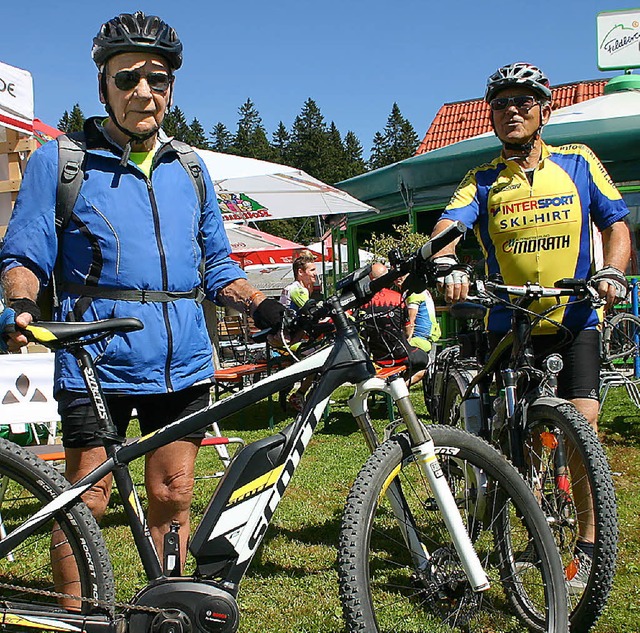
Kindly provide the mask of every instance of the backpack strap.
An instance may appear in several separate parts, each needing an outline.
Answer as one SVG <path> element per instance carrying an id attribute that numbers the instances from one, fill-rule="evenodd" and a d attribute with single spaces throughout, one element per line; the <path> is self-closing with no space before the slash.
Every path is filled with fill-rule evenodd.
<path id="1" fill-rule="evenodd" d="M 58 250 L 50 283 L 52 304 L 55 309 L 59 306 L 59 291 L 62 281 L 62 275 L 61 241 L 63 233 L 69 222 L 84 179 L 84 166 L 86 154 L 86 145 L 84 133 L 77 132 L 62 135 L 57 138 L 58 148 L 58 177 L 56 193 L 55 218 L 55 224 L 58 241 Z"/>
<path id="2" fill-rule="evenodd" d="M 206 185 L 202 173 L 203 170 L 197 155 L 193 148 L 189 145 L 180 141 L 173 139 L 171 144 L 177 152 L 179 160 L 194 184 L 199 201 L 200 208 L 203 209 L 206 199 Z"/>
<path id="3" fill-rule="evenodd" d="M 65 229 L 70 220 L 72 212 L 79 194 L 84 177 L 84 167 L 86 152 L 86 144 L 83 133 L 72 133 L 59 136 L 56 140 L 58 144 L 58 182 L 56 196 L 56 217 L 55 222 L 58 235 Z"/>
<path id="4" fill-rule="evenodd" d="M 170 144 L 176 149 L 178 156 L 180 162 L 191 179 L 197 194 L 201 211 L 204 207 L 206 199 L 206 186 L 202 172 L 203 170 L 197 155 L 192 146 L 180 141 L 173 139 Z M 204 286 L 205 260 L 204 245 L 201 239 L 199 239 L 202 256 L 199 268 L 199 272 L 201 281 L 200 286 L 200 294 L 204 298 Z"/>

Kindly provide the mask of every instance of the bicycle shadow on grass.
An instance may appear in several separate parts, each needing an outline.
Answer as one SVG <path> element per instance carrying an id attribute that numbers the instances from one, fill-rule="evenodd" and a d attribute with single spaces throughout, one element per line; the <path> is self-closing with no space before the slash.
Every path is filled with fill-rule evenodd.
<path id="1" fill-rule="evenodd" d="M 309 523 L 299 528 L 292 529 L 278 525 L 270 525 L 264 539 L 264 543 L 268 543 L 276 537 L 284 537 L 292 541 L 296 541 L 309 546 L 315 545 L 335 547 L 337 546 L 342 518 L 342 507 L 333 512 L 332 516 L 328 518 L 322 523 Z"/>
<path id="2" fill-rule="evenodd" d="M 627 396 L 623 389 L 619 388 L 613 391 L 605 402 L 600 415 L 599 424 L 600 433 L 604 435 L 604 442 L 614 444 L 632 447 L 640 447 L 640 411 Z"/>
<path id="3" fill-rule="evenodd" d="M 637 414 L 633 415 L 618 415 L 605 421 L 600 423 L 600 429 L 604 436 L 605 443 L 621 445 L 640 448 L 640 415 Z"/>
<path id="4" fill-rule="evenodd" d="M 317 432 L 324 435 L 331 435 L 347 437 L 358 431 L 358 426 L 346 403 L 341 403 L 330 405 L 328 413 L 325 413 L 321 422 L 322 426 Z M 389 409 L 386 400 L 378 398 L 374 400 L 370 398 L 368 402 L 369 414 L 376 429 L 378 429 L 389 423 Z M 396 410 L 392 415 L 397 415 Z"/>

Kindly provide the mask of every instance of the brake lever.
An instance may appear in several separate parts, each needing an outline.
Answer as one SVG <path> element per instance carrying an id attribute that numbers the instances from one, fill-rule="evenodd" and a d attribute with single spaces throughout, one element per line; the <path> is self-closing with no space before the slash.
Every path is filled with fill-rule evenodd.
<path id="1" fill-rule="evenodd" d="M 589 283 L 586 283 L 586 290 L 589 296 L 589 298 L 593 308 L 598 308 L 606 305 L 606 299 L 600 296 L 596 288 Z"/>

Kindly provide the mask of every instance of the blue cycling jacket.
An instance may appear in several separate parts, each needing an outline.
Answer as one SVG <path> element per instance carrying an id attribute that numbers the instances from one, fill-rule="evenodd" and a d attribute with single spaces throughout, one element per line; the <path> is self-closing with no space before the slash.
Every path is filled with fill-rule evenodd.
<path id="1" fill-rule="evenodd" d="M 68 226 L 59 245 L 54 222 L 58 166 L 58 146 L 54 141 L 37 150 L 29 160 L 0 256 L 0 265 L 5 269 L 19 265 L 29 268 L 45 285 L 51 276 L 59 247 L 62 255 L 62 281 L 69 283 L 117 288 L 185 292 L 201 285 L 200 270 L 204 255 L 203 285 L 207 298 L 215 300 L 219 289 L 246 275 L 230 257 L 230 248 L 209 174 L 202 163 L 207 193 L 205 203 L 201 209 L 196 190 L 168 137 L 160 135 L 161 145 L 154 156 L 150 179 L 131 161 L 124 167 L 120 165 L 122 150 L 105 138 L 98 119 L 89 119 L 85 126 L 87 149 L 84 180 Z M 66 320 L 71 311 L 75 320 L 92 320 L 116 317 L 137 317 L 144 323 L 144 330 L 115 336 L 87 348 L 95 359 L 104 391 L 139 394 L 161 393 L 183 389 L 213 376 L 212 351 L 201 305 L 193 299 L 184 298 L 165 303 L 147 303 L 80 296 L 63 290 L 56 320 Z M 57 351 L 54 389 L 86 390 L 76 363 L 70 353 Z"/>

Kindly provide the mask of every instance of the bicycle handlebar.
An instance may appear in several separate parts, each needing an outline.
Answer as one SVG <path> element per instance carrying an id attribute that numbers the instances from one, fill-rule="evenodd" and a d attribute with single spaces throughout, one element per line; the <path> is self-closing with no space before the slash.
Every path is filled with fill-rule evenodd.
<path id="1" fill-rule="evenodd" d="M 336 317 L 336 310 L 343 313 L 368 303 L 376 293 L 385 288 L 390 288 L 397 279 L 407 274 L 429 279 L 434 272 L 429 267 L 430 259 L 443 248 L 466 233 L 466 226 L 461 222 L 454 222 L 406 258 L 402 258 L 397 252 L 390 254 L 391 266 L 387 273 L 375 279 L 370 278 L 372 266 L 368 265 L 354 271 L 339 281 L 337 285 L 337 293 L 321 301 L 310 300 L 295 314 L 290 317 L 285 316 L 281 333 L 293 334 L 301 330 L 308 332 L 323 319 Z M 264 342 L 273 331 L 263 330 L 252 335 L 252 339 L 257 342 Z M 427 287 L 425 279 L 423 287 Z"/>
<path id="2" fill-rule="evenodd" d="M 476 280 L 472 285 L 477 293 L 477 297 L 480 301 L 495 302 L 505 302 L 495 297 L 494 293 L 501 292 L 533 300 L 550 297 L 573 296 L 588 299 L 595 308 L 602 305 L 603 301 L 599 296 L 596 289 L 585 279 L 565 279 L 557 280 L 555 287 L 546 287 L 534 282 L 529 282 L 520 286 L 505 284 L 489 280 Z"/>
<path id="3" fill-rule="evenodd" d="M 320 302 L 309 301 L 295 317 L 292 326 L 316 323 L 321 319 L 333 316 L 337 303 L 343 311 L 354 309 L 368 303 L 376 293 L 385 288 L 390 288 L 397 279 L 407 274 L 422 276 L 429 275 L 432 271 L 428 269 L 428 264 L 434 253 L 438 252 L 447 245 L 462 236 L 466 233 L 466 226 L 461 222 L 454 222 L 443 231 L 431 239 L 411 255 L 405 258 L 401 258 L 396 254 L 387 273 L 375 279 L 370 279 L 371 265 L 358 269 L 340 281 L 338 285 L 339 294 L 330 297 Z"/>

